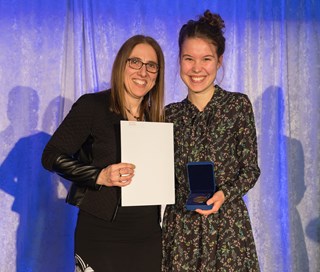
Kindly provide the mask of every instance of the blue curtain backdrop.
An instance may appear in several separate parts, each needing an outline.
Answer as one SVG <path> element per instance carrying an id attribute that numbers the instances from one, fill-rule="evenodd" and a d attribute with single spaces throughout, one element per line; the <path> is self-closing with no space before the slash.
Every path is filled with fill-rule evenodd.
<path id="1" fill-rule="evenodd" d="M 262 174 L 257 184 L 246 196 L 262 271 L 268 272 L 291 271 L 320 271 L 320 236 L 319 232 L 320 194 L 320 24 L 320 0 L 156 0 L 108 0 L 55 0 L 0 0 L 0 166 L 0 272 L 23 271 L 73 271 L 73 233 L 77 210 L 63 202 L 70 183 L 42 169 L 40 162 L 42 149 L 75 100 L 82 94 L 106 89 L 110 84 L 110 72 L 115 55 L 122 43 L 132 35 L 141 33 L 155 37 L 164 50 L 166 63 L 166 103 L 182 100 L 186 95 L 186 90 L 179 77 L 177 38 L 181 25 L 208 9 L 220 13 L 225 20 L 227 42 L 223 69 L 218 76 L 218 83 L 227 90 L 246 93 L 253 102 L 259 143 L 259 157 Z"/>

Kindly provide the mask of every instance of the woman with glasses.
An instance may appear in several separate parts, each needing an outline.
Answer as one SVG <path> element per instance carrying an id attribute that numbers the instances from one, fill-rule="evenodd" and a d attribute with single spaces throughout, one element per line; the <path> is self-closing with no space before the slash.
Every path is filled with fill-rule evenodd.
<path id="1" fill-rule="evenodd" d="M 42 158 L 43 165 L 47 170 L 55 172 L 72 182 L 67 198 L 68 203 L 78 206 L 79 210 L 75 234 L 75 249 L 76 271 L 100 271 L 119 272 L 124 271 L 155 272 L 161 270 L 161 229 L 159 223 L 159 206 L 120 207 L 120 187 L 130 186 L 135 166 L 128 162 L 120 162 L 120 120 L 145 121 L 159 122 L 163 120 L 164 86 L 164 55 L 159 45 L 152 37 L 136 35 L 126 41 L 119 50 L 113 65 L 111 80 L 111 89 L 96 93 L 86 94 L 79 98 L 45 147 Z"/>
<path id="2" fill-rule="evenodd" d="M 222 64 L 225 45 L 225 39 L 223 34 L 224 22 L 219 15 L 206 11 L 197 21 L 191 20 L 184 24 L 179 33 L 179 45 L 180 75 L 188 90 L 188 97 L 179 103 L 172 103 L 166 107 L 166 120 L 174 123 L 175 145 L 176 205 L 168 205 L 164 214 L 163 229 L 163 271 L 168 272 L 219 272 L 260 271 L 248 212 L 242 197 L 255 185 L 260 173 L 257 160 L 257 149 L 255 123 L 251 104 L 247 96 L 241 93 L 229 92 L 214 83 L 216 79 L 216 75 Z M 199 208 L 194 211 L 186 209 L 186 204 L 190 191 L 187 175 L 187 164 L 191 162 L 201 162 L 208 161 L 214 164 L 214 171 L 217 189 L 208 199 L 193 199 L 197 206 L 200 202 L 204 207 Z M 197 180 L 198 184 L 203 184 L 203 180 Z"/>

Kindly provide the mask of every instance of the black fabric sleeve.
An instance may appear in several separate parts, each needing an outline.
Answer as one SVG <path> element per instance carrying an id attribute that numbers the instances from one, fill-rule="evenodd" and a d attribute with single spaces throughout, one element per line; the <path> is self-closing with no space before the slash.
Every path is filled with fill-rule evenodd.
<path id="1" fill-rule="evenodd" d="M 100 168 L 90 165 L 90 163 L 85 163 L 78 160 L 75 156 L 91 133 L 92 124 L 95 112 L 95 108 L 94 96 L 90 94 L 87 94 L 80 97 L 76 103 L 72 107 L 69 113 L 55 132 L 47 144 L 42 155 L 42 164 L 45 169 L 56 172 L 61 176 L 71 181 L 75 182 L 80 186 L 86 185 L 97 188 L 95 184 L 97 176 L 98 176 L 101 170 Z"/>
<path id="2" fill-rule="evenodd" d="M 249 99 L 246 95 L 240 95 L 237 102 L 240 105 L 238 114 L 237 139 L 238 137 L 237 154 L 239 164 L 239 168 L 238 179 L 230 181 L 220 186 L 220 190 L 224 192 L 227 202 L 232 201 L 239 196 L 243 197 L 256 183 L 260 174 L 260 169 L 258 165 L 257 140 L 254 116 L 252 107 L 251 103 Z"/>

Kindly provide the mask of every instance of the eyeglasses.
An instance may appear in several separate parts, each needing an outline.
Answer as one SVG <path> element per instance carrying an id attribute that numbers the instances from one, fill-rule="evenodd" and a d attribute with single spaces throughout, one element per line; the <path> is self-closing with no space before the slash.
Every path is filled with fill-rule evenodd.
<path id="1" fill-rule="evenodd" d="M 129 66 L 133 69 L 140 70 L 144 64 L 146 66 L 146 70 L 151 73 L 157 73 L 159 69 L 159 65 L 157 63 L 151 62 L 146 63 L 142 62 L 139 58 L 130 58 L 126 60 L 129 62 Z"/>

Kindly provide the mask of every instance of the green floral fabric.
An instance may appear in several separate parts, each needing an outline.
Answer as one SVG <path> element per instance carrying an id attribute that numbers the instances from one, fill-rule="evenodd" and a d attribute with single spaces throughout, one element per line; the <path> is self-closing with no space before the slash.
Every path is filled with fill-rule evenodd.
<path id="1" fill-rule="evenodd" d="M 247 96 L 243 94 L 228 92 L 216 85 L 214 96 L 201 113 L 188 99 L 178 103 L 172 103 L 166 107 L 166 121 L 174 123 L 175 145 L 176 204 L 167 206 L 163 223 L 163 272 L 183 271 L 204 272 L 260 271 L 248 212 L 242 197 L 255 185 L 260 173 L 257 161 L 257 152 L 256 133 L 252 106 Z M 218 189 L 224 192 L 226 199 L 218 213 L 205 217 L 195 212 L 186 210 L 185 205 L 189 192 L 189 186 L 186 175 L 186 164 L 193 161 L 214 161 L 215 176 Z"/>

